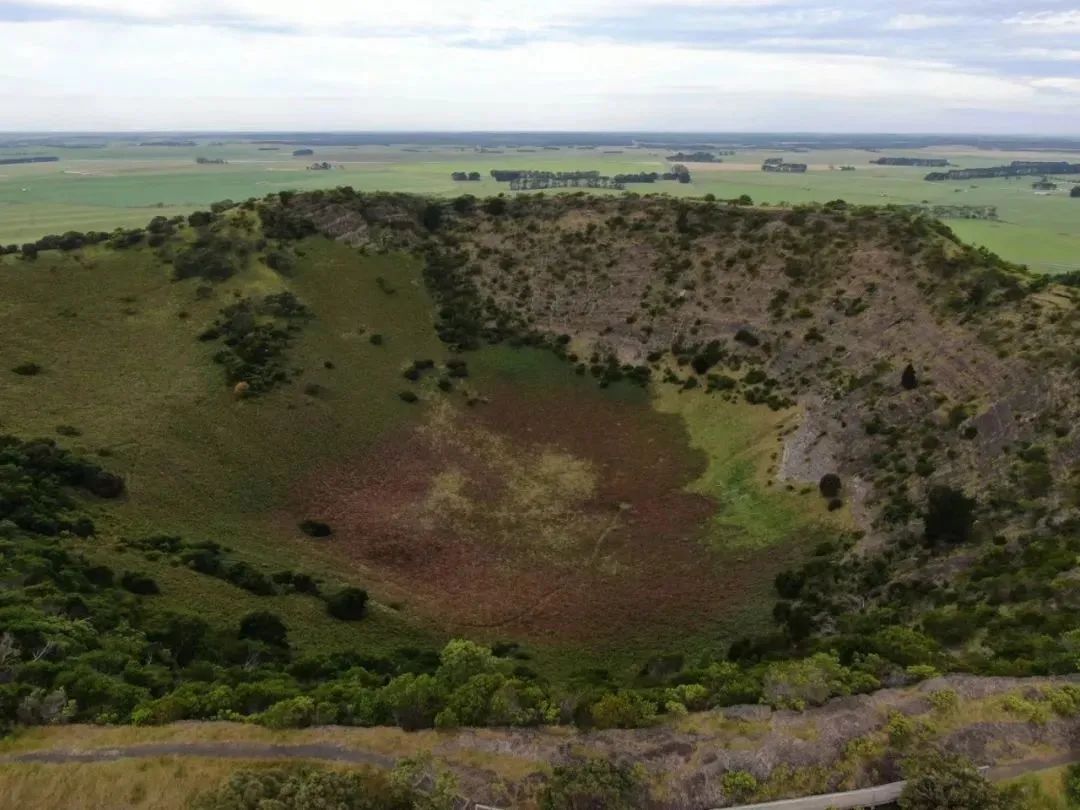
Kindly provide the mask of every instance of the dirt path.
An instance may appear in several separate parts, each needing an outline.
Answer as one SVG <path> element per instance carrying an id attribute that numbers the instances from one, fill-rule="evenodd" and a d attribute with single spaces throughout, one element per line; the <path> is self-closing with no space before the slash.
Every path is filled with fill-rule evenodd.
<path id="1" fill-rule="evenodd" d="M 1000 781 L 1012 779 L 1031 772 L 1067 765 L 1080 762 L 1080 747 L 1076 750 L 1065 752 L 1056 756 L 1027 760 L 1006 765 L 991 767 L 987 772 L 987 777 L 994 781 Z"/>

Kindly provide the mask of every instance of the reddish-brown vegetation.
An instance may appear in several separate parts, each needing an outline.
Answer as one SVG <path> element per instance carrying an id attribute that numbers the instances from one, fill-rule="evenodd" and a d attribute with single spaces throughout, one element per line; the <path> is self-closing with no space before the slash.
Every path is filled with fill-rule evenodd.
<path id="1" fill-rule="evenodd" d="M 737 607 L 746 584 L 763 562 L 750 553 L 737 558 L 714 554 L 699 541 L 699 529 L 716 508 L 711 501 L 684 489 L 703 469 L 704 459 L 689 448 L 680 419 L 612 398 L 546 394 L 530 396 L 506 386 L 491 392 L 489 403 L 463 411 L 436 408 L 431 423 L 404 436 L 389 437 L 361 457 L 314 471 L 298 490 L 296 514 L 320 514 L 335 528 L 334 546 L 343 556 L 379 572 L 385 579 L 409 593 L 408 606 L 452 632 L 458 631 L 554 642 L 610 641 L 657 628 L 688 632 Z M 451 493 L 435 494 L 448 476 L 454 483 Z"/>

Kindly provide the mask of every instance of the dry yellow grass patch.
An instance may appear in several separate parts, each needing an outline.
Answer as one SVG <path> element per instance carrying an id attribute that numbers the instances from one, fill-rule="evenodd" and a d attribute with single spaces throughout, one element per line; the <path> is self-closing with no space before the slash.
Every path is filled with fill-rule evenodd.
<path id="1" fill-rule="evenodd" d="M 232 772 L 248 763 L 234 760 L 164 758 L 128 760 L 105 763 L 28 764 L 0 764 L 0 802 L 5 807 L 25 810 L 127 810 L 131 807 L 157 810 L 184 810 L 196 796 L 222 782 Z"/>

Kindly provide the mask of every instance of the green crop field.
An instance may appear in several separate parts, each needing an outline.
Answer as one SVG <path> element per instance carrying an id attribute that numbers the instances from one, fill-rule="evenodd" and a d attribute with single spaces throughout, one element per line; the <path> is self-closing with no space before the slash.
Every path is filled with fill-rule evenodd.
<path id="1" fill-rule="evenodd" d="M 58 155 L 56 163 L 0 165 L 0 243 L 20 243 L 50 233 L 141 225 L 157 214 L 187 213 L 217 200 L 257 197 L 288 188 L 300 190 L 348 185 L 364 191 L 384 190 L 449 195 L 467 192 L 480 196 L 508 191 L 508 185 L 493 181 L 491 169 L 598 170 L 604 175 L 665 170 L 668 151 L 648 148 L 508 148 L 480 153 L 468 146 L 353 146 L 313 147 L 315 155 L 292 157 L 293 144 L 261 149 L 256 143 L 200 143 L 193 147 L 139 146 L 118 141 L 95 148 L 0 148 L 0 158 L 39 155 Z M 1080 269 L 1080 202 L 1067 196 L 1077 177 L 1060 178 L 1057 191 L 1039 195 L 1031 188 L 1032 177 L 933 183 L 923 180 L 927 168 L 871 165 L 872 151 L 845 149 L 802 152 L 741 151 L 721 164 L 691 164 L 692 182 L 631 185 L 628 190 L 702 196 L 709 193 L 725 198 L 748 194 L 755 202 L 767 204 L 821 202 L 839 198 L 862 204 L 994 205 L 998 210 L 998 221 L 947 220 L 961 237 L 1044 273 Z M 982 150 L 960 147 L 925 150 L 888 150 L 888 155 L 946 157 L 958 167 L 992 166 L 1018 159 L 1038 160 L 1073 159 L 1070 155 Z M 810 164 L 806 174 L 761 173 L 759 166 L 766 157 Z M 455 171 L 480 171 L 480 182 L 454 182 L 449 175 Z M 329 170 L 308 169 L 312 161 L 325 161 L 335 167 Z M 225 164 L 196 164 L 196 157 L 225 160 Z"/>

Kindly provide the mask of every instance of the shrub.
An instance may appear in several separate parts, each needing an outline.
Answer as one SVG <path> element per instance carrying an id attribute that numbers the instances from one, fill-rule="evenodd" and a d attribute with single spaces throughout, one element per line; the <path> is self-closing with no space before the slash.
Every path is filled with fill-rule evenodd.
<path id="1" fill-rule="evenodd" d="M 593 722 L 597 728 L 639 728 L 652 724 L 655 720 L 655 706 L 636 692 L 625 691 L 617 693 L 608 693 L 590 707 Z"/>
<path id="2" fill-rule="evenodd" d="M 17 365 L 10 370 L 16 374 L 23 376 L 35 376 L 39 374 L 44 370 L 42 366 L 34 362 L 28 362 Z"/>
<path id="3" fill-rule="evenodd" d="M 902 747 L 909 743 L 915 730 L 915 724 L 908 716 L 897 710 L 891 710 L 888 714 L 886 729 L 890 741 L 893 745 Z"/>
<path id="4" fill-rule="evenodd" d="M 360 588 L 350 586 L 342 589 L 327 599 L 327 609 L 330 615 L 342 620 L 359 620 L 365 615 L 368 596 L 367 592 Z"/>
<path id="5" fill-rule="evenodd" d="M 927 696 L 935 711 L 941 713 L 948 713 L 955 709 L 959 704 L 959 695 L 953 690 L 947 689 L 933 691 Z"/>
<path id="6" fill-rule="evenodd" d="M 963 543 L 970 539 L 975 520 L 976 501 L 964 495 L 962 491 L 946 486 L 935 486 L 929 491 L 927 508 L 924 518 L 924 538 L 932 544 L 942 543 L 951 544 Z"/>
<path id="7" fill-rule="evenodd" d="M 325 807 L 340 810 L 413 810 L 421 806 L 414 790 L 406 784 L 393 781 L 381 772 L 352 769 L 346 772 L 301 766 L 280 766 L 236 771 L 224 784 L 201 796 L 194 803 L 195 810 L 254 810 L 258 808 L 280 808 L 284 810 L 320 810 Z"/>
<path id="8" fill-rule="evenodd" d="M 260 714 L 257 718 L 257 722 L 266 727 L 275 729 L 302 728 L 311 725 L 316 713 L 316 703 L 311 697 L 299 696 L 277 702 Z"/>
<path id="9" fill-rule="evenodd" d="M 283 251 L 270 251 L 266 256 L 265 261 L 266 265 L 277 272 L 288 275 L 295 268 L 295 260 L 290 254 Z"/>
<path id="10" fill-rule="evenodd" d="M 540 796 L 540 810 L 590 810 L 594 808 L 606 810 L 635 810 L 643 805 L 646 799 L 646 792 L 640 767 L 632 767 L 601 759 L 595 758 L 556 767 Z"/>
<path id="11" fill-rule="evenodd" d="M 780 596 L 786 599 L 794 599 L 798 597 L 805 583 L 805 575 L 799 572 L 787 570 L 777 574 L 774 580 L 774 586 Z"/>
<path id="12" fill-rule="evenodd" d="M 196 244 L 178 251 L 173 261 L 174 279 L 181 280 L 197 277 L 210 281 L 222 282 L 236 273 L 237 267 L 228 253 L 229 246 L 227 242 L 216 241 L 211 243 Z"/>
<path id="13" fill-rule="evenodd" d="M 1073 806 L 1080 807 L 1080 763 L 1069 765 L 1063 777 L 1064 785 L 1064 791 L 1066 798 Z M 1080 196 L 1080 186 L 1073 189 L 1073 196 Z"/>
<path id="14" fill-rule="evenodd" d="M 915 389 L 918 385 L 917 375 L 914 366 L 909 363 L 904 368 L 901 375 L 901 385 L 904 389 L 909 390 Z"/>
<path id="15" fill-rule="evenodd" d="M 1006 810 L 1000 794 L 968 761 L 939 752 L 907 767 L 914 772 L 910 777 L 899 800 L 900 810 Z"/>
<path id="16" fill-rule="evenodd" d="M 83 480 L 83 486 L 99 498 L 109 499 L 117 498 L 125 492 L 125 484 L 122 476 L 95 468 L 88 470 Z"/>
<path id="17" fill-rule="evenodd" d="M 151 578 L 145 575 L 129 571 L 122 574 L 120 581 L 120 585 L 125 589 L 133 593 L 141 595 L 155 595 L 161 592 L 156 582 Z"/>
<path id="18" fill-rule="evenodd" d="M 281 619 L 275 614 L 268 611 L 257 611 L 248 614 L 241 619 L 239 627 L 239 638 L 260 641 L 272 646 L 287 646 L 287 628 Z"/>
<path id="19" fill-rule="evenodd" d="M 751 332 L 745 328 L 740 328 L 735 334 L 734 339 L 738 342 L 751 347 L 755 347 L 760 344 L 760 340 Z"/>
<path id="20" fill-rule="evenodd" d="M 404 391 L 399 393 L 399 398 L 404 402 L 412 404 L 417 402 L 419 398 L 416 394 L 410 391 Z"/>
<path id="21" fill-rule="evenodd" d="M 834 473 L 827 473 L 820 478 L 819 485 L 819 491 L 823 497 L 831 499 L 837 497 L 841 491 L 842 485 L 840 477 Z"/>
<path id="22" fill-rule="evenodd" d="M 442 222 L 443 213 L 442 206 L 436 202 L 431 202 L 426 204 L 421 214 L 421 222 L 428 231 L 434 231 L 438 230 Z"/>
<path id="23" fill-rule="evenodd" d="M 758 781 L 751 773 L 739 770 L 734 770 L 725 773 L 722 779 L 722 786 L 725 798 L 733 802 L 743 803 L 749 800 L 758 789 Z"/>
<path id="24" fill-rule="evenodd" d="M 843 680 L 845 672 L 835 655 L 819 653 L 807 659 L 776 662 L 769 665 L 763 679 L 763 694 L 765 701 L 775 708 L 803 709 L 808 705 L 821 705 L 832 696 L 849 692 Z"/>
<path id="25" fill-rule="evenodd" d="M 332 532 L 330 525 L 324 522 L 315 520 L 307 519 L 298 524 L 301 531 L 308 536 L 316 538 L 321 538 L 330 536 Z"/>

